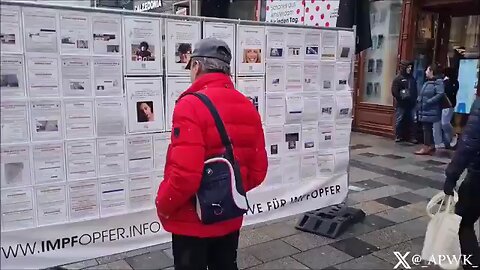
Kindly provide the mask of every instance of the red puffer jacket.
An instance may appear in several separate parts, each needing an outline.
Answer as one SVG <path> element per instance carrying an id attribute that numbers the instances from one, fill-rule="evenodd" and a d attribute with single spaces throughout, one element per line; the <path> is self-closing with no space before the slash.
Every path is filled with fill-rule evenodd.
<path id="1" fill-rule="evenodd" d="M 198 91 L 208 96 L 216 107 L 225 125 L 228 134 L 232 142 L 236 158 L 239 163 L 243 182 L 246 192 L 260 185 L 265 179 L 268 164 L 265 146 L 264 134 L 259 115 L 252 103 L 242 94 L 235 89 L 229 76 L 219 73 L 210 73 L 200 77 L 182 94 L 174 109 L 171 142 L 167 154 L 164 180 L 159 187 L 156 200 L 157 213 L 165 230 L 174 234 L 198 237 L 217 237 L 226 235 L 241 228 L 243 217 L 210 225 L 202 225 L 196 213 L 193 198 L 200 185 L 204 162 L 208 158 L 225 152 L 212 115 L 207 108 L 197 97 L 185 94 Z"/>

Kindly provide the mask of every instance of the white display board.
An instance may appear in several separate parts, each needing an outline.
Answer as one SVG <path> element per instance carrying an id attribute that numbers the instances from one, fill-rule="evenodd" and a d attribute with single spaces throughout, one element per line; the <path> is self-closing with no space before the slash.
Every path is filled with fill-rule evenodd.
<path id="1" fill-rule="evenodd" d="M 352 69 L 353 36 L 351 31 L 308 27 L 272 26 L 257 22 L 222 21 L 205 19 L 172 20 L 156 15 L 117 11 L 82 10 L 66 7 L 40 6 L 34 3 L 1 3 L 2 29 L 6 34 L 1 43 L 1 171 L 1 265 L 6 269 L 45 268 L 126 251 L 169 241 L 171 236 L 164 231 L 156 215 L 154 199 L 159 185 L 163 179 L 175 101 L 191 85 L 189 73 L 184 67 L 200 37 L 214 37 L 224 40 L 232 51 L 232 74 L 238 90 L 257 108 L 263 122 L 269 165 L 266 181 L 248 194 L 250 205 L 245 221 L 246 225 L 297 214 L 345 201 L 348 191 L 348 166 L 352 111 Z"/>

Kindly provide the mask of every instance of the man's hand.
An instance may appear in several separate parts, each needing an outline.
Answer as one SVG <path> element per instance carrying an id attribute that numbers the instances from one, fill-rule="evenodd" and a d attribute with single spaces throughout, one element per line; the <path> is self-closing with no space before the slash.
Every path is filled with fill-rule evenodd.
<path id="1" fill-rule="evenodd" d="M 451 182 L 451 181 L 446 180 L 444 184 L 444 188 L 443 189 L 445 194 L 448 195 L 453 196 L 454 194 L 454 189 L 456 185 L 456 184 Z"/>

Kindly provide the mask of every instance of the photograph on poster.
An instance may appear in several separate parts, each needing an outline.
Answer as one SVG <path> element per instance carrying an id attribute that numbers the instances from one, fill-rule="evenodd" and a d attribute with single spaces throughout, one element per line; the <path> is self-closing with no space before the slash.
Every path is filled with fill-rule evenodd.
<path id="1" fill-rule="evenodd" d="M 78 140 L 66 141 L 66 153 L 67 173 L 67 177 L 68 181 L 89 179 L 90 178 L 95 178 L 97 175 L 96 152 L 96 145 L 95 140 Z"/>
<path id="2" fill-rule="evenodd" d="M 258 26 L 238 25 L 237 32 L 237 56 L 239 60 L 237 64 L 238 64 L 237 73 L 240 75 L 263 75 L 265 72 L 264 58 L 265 46 L 265 28 L 262 26 Z"/>
<path id="3" fill-rule="evenodd" d="M 126 75 L 157 75 L 161 74 L 162 67 L 161 58 L 162 53 L 161 50 L 162 46 L 161 41 L 161 20 L 151 18 L 131 17 L 125 17 L 124 21 L 126 61 Z"/>
<path id="4" fill-rule="evenodd" d="M 267 153 L 269 157 L 276 156 L 282 156 L 284 153 L 284 131 L 283 126 L 268 126 L 266 127 L 265 128 L 265 135 L 266 147 Z"/>
<path id="5" fill-rule="evenodd" d="M 1 232 L 10 231 L 23 229 L 35 227 L 34 195 L 31 186 L 26 188 L 2 189 L 1 192 L 1 200 L 2 204 L 1 211 Z"/>
<path id="6" fill-rule="evenodd" d="M 113 55 L 122 55 L 121 44 L 121 35 L 122 23 L 121 16 L 112 15 L 106 14 L 97 14 L 92 16 L 93 34 L 93 50 L 94 54 Z"/>
<path id="7" fill-rule="evenodd" d="M 337 48 L 337 33 L 336 31 L 328 30 L 324 30 L 322 31 L 321 42 L 321 60 L 328 61 L 334 61 L 336 60 Z"/>
<path id="8" fill-rule="evenodd" d="M 282 157 L 282 164 L 283 180 L 283 184 L 289 184 L 296 183 L 300 181 L 300 156 L 298 155 L 288 155 L 290 156 L 286 156 Z"/>
<path id="9" fill-rule="evenodd" d="M 199 21 L 195 21 L 166 20 L 166 38 L 167 42 L 166 44 L 167 74 L 182 75 L 187 75 L 190 73 L 185 68 L 190 59 L 190 57 L 193 51 L 195 43 L 201 39 L 201 26 Z"/>
<path id="10" fill-rule="evenodd" d="M 301 173 L 301 180 L 309 180 L 316 179 L 317 175 L 317 154 L 315 153 L 310 153 L 306 154 L 301 155 L 301 169 L 300 167 Z"/>
<path id="11" fill-rule="evenodd" d="M 223 23 L 207 22 L 203 22 L 203 38 L 212 37 L 224 41 L 229 47 L 232 54 L 231 70 L 232 74 L 235 74 L 235 50 L 236 52 L 235 45 L 235 24 Z"/>
<path id="12" fill-rule="evenodd" d="M 68 219 L 67 218 L 67 194 L 65 184 L 58 184 L 54 185 L 50 185 L 38 186 L 35 189 L 35 199 L 37 214 L 38 226 L 42 226 L 49 225 L 65 223 Z"/>
<path id="13" fill-rule="evenodd" d="M 184 77 L 171 77 L 167 78 L 166 101 L 166 125 L 165 130 L 171 130 L 172 124 L 172 118 L 174 110 L 175 105 L 177 100 L 184 91 L 191 85 L 190 78 Z"/>
<path id="14" fill-rule="evenodd" d="M 33 167 L 33 173 L 34 179 L 36 184 L 40 184 L 56 182 L 62 182 L 66 181 L 65 165 L 64 154 L 64 146 L 63 142 L 57 142 L 53 143 L 48 143 L 36 144 L 32 145 Z"/>
<path id="15" fill-rule="evenodd" d="M 310 53 L 314 53 L 315 49 L 312 47 L 308 47 L 311 50 L 305 49 L 305 34 L 303 29 L 295 28 L 287 28 L 286 38 L 287 56 L 288 60 L 296 61 L 300 61 L 304 59 L 304 50 L 307 54 Z M 317 49 L 317 55 L 318 53 L 318 47 Z"/>
<path id="16" fill-rule="evenodd" d="M 1 143 L 15 143 L 28 142 L 30 138 L 28 130 L 28 108 L 27 101 L 2 101 L 0 104 L 0 116 L 1 126 L 0 124 Z"/>
<path id="17" fill-rule="evenodd" d="M 153 200 L 152 180 L 152 176 L 151 172 L 146 174 L 134 174 L 129 176 L 129 181 L 128 185 L 129 189 L 128 196 L 128 204 L 129 212 L 133 212 L 145 210 L 150 209 L 154 207 Z"/>
<path id="18" fill-rule="evenodd" d="M 91 52 L 92 42 L 91 40 L 92 38 L 90 17 L 86 13 L 82 12 L 78 12 L 60 11 L 60 31 L 61 53 L 68 54 L 88 54 Z"/>
<path id="19" fill-rule="evenodd" d="M 163 113 L 164 108 L 163 103 L 163 86 L 161 78 L 137 79 L 137 78 L 126 79 L 127 106 L 128 108 L 128 129 L 130 133 L 150 131 L 162 131 L 164 128 Z"/>
<path id="20" fill-rule="evenodd" d="M 30 115 L 31 125 L 32 141 L 55 140 L 60 140 L 63 138 L 62 109 L 62 105 L 60 100 L 32 100 L 30 103 Z"/>
<path id="21" fill-rule="evenodd" d="M 91 81 L 91 66 L 90 59 L 86 57 L 62 57 L 61 61 L 62 63 L 62 82 L 63 96 L 68 97 L 88 96 L 92 96 Z"/>
<path id="22" fill-rule="evenodd" d="M 340 62 L 336 64 L 336 70 L 335 74 L 336 80 L 336 90 L 339 91 L 343 91 L 350 90 L 351 88 L 349 84 L 351 71 L 351 63 L 349 62 Z"/>
<path id="23" fill-rule="evenodd" d="M 2 98 L 17 97 L 25 97 L 26 93 L 25 88 L 25 78 L 24 63 L 24 59 L 22 55 L 5 55 L 7 54 L 1 56 L 0 63 L 0 95 Z"/>
<path id="24" fill-rule="evenodd" d="M 285 92 L 285 64 L 282 62 L 267 62 L 266 65 L 266 92 L 269 93 L 281 92 Z"/>
<path id="25" fill-rule="evenodd" d="M 27 63 L 27 67 L 26 71 L 27 77 L 27 90 L 30 97 L 45 97 L 47 96 L 56 97 L 60 96 L 59 77 L 60 70 L 59 69 L 59 61 L 57 57 L 27 57 L 26 61 Z"/>
<path id="26" fill-rule="evenodd" d="M 333 121 L 335 116 L 334 111 L 335 103 L 335 99 L 334 95 L 321 95 L 320 97 L 319 116 L 319 120 L 324 121 Z"/>
<path id="27" fill-rule="evenodd" d="M 304 65 L 304 80 L 303 91 L 306 92 L 313 92 L 317 93 L 320 92 L 321 88 L 320 77 L 320 65 L 316 62 L 305 62 Z"/>
<path id="28" fill-rule="evenodd" d="M 335 79 L 335 63 L 324 62 L 320 62 L 320 74 L 321 78 L 320 89 L 323 93 L 324 92 L 334 91 Z"/>
<path id="29" fill-rule="evenodd" d="M 126 128 L 125 109 L 124 98 L 120 97 L 112 97 L 110 98 L 98 98 L 95 100 L 96 104 L 96 115 L 96 132 L 98 136 L 121 136 L 125 135 Z"/>
<path id="30" fill-rule="evenodd" d="M 171 140 L 170 141 L 170 136 L 171 136 L 170 132 L 166 132 L 168 133 L 157 133 L 153 134 L 154 160 L 154 169 L 157 170 L 164 170 L 166 162 L 166 156 L 169 145 Z"/>
<path id="31" fill-rule="evenodd" d="M 95 96 L 123 96 L 123 83 L 122 62 L 122 58 L 106 57 L 95 57 L 93 60 L 93 66 L 94 86 Z"/>
<path id="32" fill-rule="evenodd" d="M 321 30 L 311 29 L 307 29 L 309 30 L 305 30 L 305 56 L 304 54 L 305 60 L 319 60 L 320 58 L 320 50 L 321 34 Z"/>
<path id="33" fill-rule="evenodd" d="M 120 176 L 115 176 L 104 178 L 99 178 L 100 194 L 100 217 L 106 217 L 113 216 L 123 214 L 127 212 L 127 203 L 126 199 L 127 189 L 127 180 L 126 176 L 122 175 Z"/>
<path id="34" fill-rule="evenodd" d="M 267 59 L 284 59 L 285 57 L 284 52 L 286 49 L 286 35 L 284 29 L 280 27 L 268 27 L 266 28 L 267 34 Z"/>
<path id="35" fill-rule="evenodd" d="M 57 41 L 58 33 L 58 15 L 57 10 L 41 8 L 31 8 L 25 7 L 23 10 L 23 15 L 24 35 L 26 52 L 49 53 L 58 53 L 58 45 Z"/>
<path id="36" fill-rule="evenodd" d="M 299 124 L 294 124 L 290 125 L 285 125 L 284 127 L 285 139 L 284 144 L 285 142 L 285 149 L 286 153 L 299 153 L 302 147 L 301 144 L 301 136 L 302 126 Z"/>
<path id="37" fill-rule="evenodd" d="M 94 103 L 93 99 L 64 99 L 64 106 L 66 138 L 67 139 L 93 138 L 95 136 L 94 129 L 95 124 L 94 109 Z"/>
<path id="38" fill-rule="evenodd" d="M 338 31 L 338 49 L 337 56 L 339 61 L 342 61 L 351 62 L 352 60 L 353 55 L 355 46 L 355 37 L 353 32 L 349 31 Z"/>
<path id="39" fill-rule="evenodd" d="M 68 186 L 69 210 L 69 217 L 71 222 L 89 220 L 99 218 L 99 195 L 98 182 L 95 180 L 86 180 L 80 182 L 70 183 Z"/>
<path id="40" fill-rule="evenodd" d="M 295 62 L 291 63 L 291 62 L 286 64 L 286 70 L 288 70 L 288 72 L 286 72 L 286 91 L 287 93 L 292 92 L 302 92 L 303 90 L 304 80 L 303 78 L 304 64 L 300 62 Z"/>
<path id="41" fill-rule="evenodd" d="M 323 152 L 320 152 L 317 157 L 317 161 L 318 169 L 319 176 L 329 176 L 333 174 L 334 173 L 335 165 L 335 156 L 333 152 L 327 151 Z"/>
<path id="42" fill-rule="evenodd" d="M 266 96 L 265 121 L 266 125 L 282 125 L 285 123 L 286 111 L 286 101 L 285 94 L 267 94 Z"/>
<path id="43" fill-rule="evenodd" d="M 123 174 L 127 172 L 126 167 L 126 156 L 125 141 L 123 137 L 109 137 L 107 138 L 101 138 L 97 139 L 98 166 L 98 173 L 100 177 L 114 175 Z"/>
<path id="44" fill-rule="evenodd" d="M 319 140 L 319 149 L 323 149 L 332 148 L 334 140 L 334 133 L 335 127 L 333 122 L 319 122 L 318 128 Z"/>
<path id="45" fill-rule="evenodd" d="M 264 90 L 265 83 L 265 79 L 262 77 L 255 78 L 237 77 L 237 86 L 238 90 L 246 96 L 252 103 L 260 115 L 261 119 L 264 120 L 265 101 L 264 97 L 265 89 Z"/>
<path id="46" fill-rule="evenodd" d="M 0 13 L 0 20 L 2 23 L 0 38 L 0 51 L 10 53 L 23 53 L 23 40 L 20 34 L 21 32 L 21 15 L 19 7 L 7 6 L 2 6 Z"/>
<path id="47" fill-rule="evenodd" d="M 139 135 L 127 137 L 127 146 L 128 168 L 128 173 L 144 172 L 153 170 L 153 140 L 152 135 Z"/>
<path id="48" fill-rule="evenodd" d="M 1 184 L 2 188 L 26 186 L 31 184 L 30 163 L 30 149 L 28 145 L 13 145 L 11 146 L 2 146 L 1 150 L 1 157 L 0 161 L 1 165 Z"/>

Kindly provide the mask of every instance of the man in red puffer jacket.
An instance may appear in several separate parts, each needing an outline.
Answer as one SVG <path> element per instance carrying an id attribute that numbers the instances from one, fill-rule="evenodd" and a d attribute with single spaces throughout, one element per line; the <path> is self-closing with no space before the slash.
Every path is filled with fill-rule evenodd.
<path id="1" fill-rule="evenodd" d="M 156 201 L 157 213 L 165 230 L 172 233 L 172 241 L 175 269 L 180 270 L 186 269 L 237 270 L 236 262 L 239 233 L 243 221 L 242 217 L 208 225 L 202 223 L 196 213 L 194 197 L 200 186 L 204 165 L 204 161 L 225 151 L 213 118 L 209 110 L 196 96 L 186 94 L 197 92 L 206 95 L 213 103 L 225 125 L 227 133 L 232 143 L 235 157 L 240 165 L 241 178 L 246 192 L 260 185 L 264 181 L 268 167 L 263 129 L 259 115 L 252 103 L 242 94 L 235 89 L 230 77 L 231 51 L 225 42 L 211 38 L 198 42 L 186 68 L 191 70 L 192 84 L 180 97 L 174 110 L 171 143 L 168 150 L 164 178 L 158 190 Z"/>

